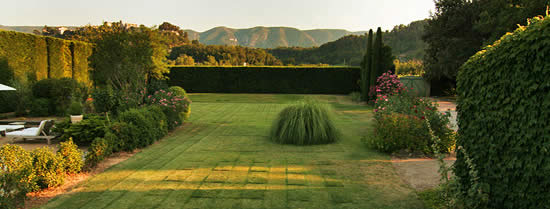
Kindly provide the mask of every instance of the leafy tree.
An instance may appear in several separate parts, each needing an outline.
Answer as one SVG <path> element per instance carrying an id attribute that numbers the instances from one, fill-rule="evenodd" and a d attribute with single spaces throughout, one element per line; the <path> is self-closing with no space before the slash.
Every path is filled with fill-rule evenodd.
<path id="1" fill-rule="evenodd" d="M 214 56 L 208 55 L 207 57 L 207 61 L 203 63 L 206 65 L 213 66 L 217 66 L 218 64 L 218 62 Z"/>
<path id="2" fill-rule="evenodd" d="M 431 80 L 448 80 L 448 86 L 454 87 L 458 70 L 467 60 L 484 46 L 496 40 L 507 32 L 514 30 L 518 24 L 525 23 L 526 19 L 534 16 L 543 14 L 550 2 L 550 0 L 440 0 L 435 0 L 436 11 L 428 21 L 423 39 L 427 44 L 426 54 L 424 58 L 424 63 L 426 72 L 425 76 Z"/>
<path id="3" fill-rule="evenodd" d="M 364 101 L 368 100 L 368 94 L 370 90 L 370 75 L 372 70 L 373 52 L 373 29 L 369 30 L 367 45 L 367 51 L 366 51 L 362 65 L 361 76 L 361 84 L 362 98 Z"/>
<path id="4" fill-rule="evenodd" d="M 263 49 L 235 46 L 223 46 L 196 44 L 187 44 L 181 46 L 172 48 L 169 59 L 175 60 L 180 56 L 184 54 L 193 58 L 196 63 L 205 63 L 214 64 L 213 59 L 209 58 L 209 55 L 213 57 L 217 64 L 224 65 L 240 66 L 245 63 L 252 65 L 280 65 L 283 63 Z"/>
<path id="5" fill-rule="evenodd" d="M 178 65 L 195 65 L 195 61 L 194 61 L 193 57 L 189 56 L 185 54 L 184 54 L 182 55 L 181 55 L 176 59 L 175 64 Z"/>
<path id="6" fill-rule="evenodd" d="M 111 26 L 101 29 L 101 33 L 98 33 L 93 40 L 95 47 L 91 56 L 89 57 L 91 70 L 91 78 L 96 86 L 110 86 L 115 90 L 119 91 L 127 98 L 137 101 L 139 100 L 139 91 L 144 89 L 149 79 L 154 78 L 162 78 L 164 73 L 168 71 L 164 61 L 166 55 L 165 48 L 158 46 L 160 45 L 158 37 L 154 31 L 144 26 L 137 28 L 128 28 L 121 24 L 114 24 Z"/>

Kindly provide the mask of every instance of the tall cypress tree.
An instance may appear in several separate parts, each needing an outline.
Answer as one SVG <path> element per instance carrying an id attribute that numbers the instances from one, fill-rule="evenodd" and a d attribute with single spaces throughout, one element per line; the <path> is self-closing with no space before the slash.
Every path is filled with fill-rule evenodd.
<path id="1" fill-rule="evenodd" d="M 376 33 L 376 37 L 374 41 L 373 47 L 372 60 L 371 64 L 372 64 L 370 72 L 369 90 L 368 91 L 376 86 L 376 79 L 383 73 L 382 60 L 382 50 L 383 46 L 382 37 L 382 32 L 380 27 L 379 26 Z"/>
<path id="2" fill-rule="evenodd" d="M 367 46 L 367 50 L 363 60 L 362 70 L 361 73 L 361 84 L 362 98 L 365 102 L 366 101 L 368 100 L 368 96 L 370 85 L 370 75 L 372 70 L 373 40 L 373 29 L 369 30 Z"/>

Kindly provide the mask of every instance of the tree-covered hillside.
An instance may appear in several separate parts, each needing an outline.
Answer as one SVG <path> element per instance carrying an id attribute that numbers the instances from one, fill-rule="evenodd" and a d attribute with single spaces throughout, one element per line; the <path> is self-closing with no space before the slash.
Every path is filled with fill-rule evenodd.
<path id="1" fill-rule="evenodd" d="M 267 50 L 286 64 L 316 64 L 321 63 L 333 65 L 348 65 L 359 66 L 362 60 L 362 57 L 365 53 L 367 41 L 367 34 L 361 35 L 351 35 L 345 36 L 335 41 L 324 44 L 319 47 L 312 47 L 308 48 L 298 47 L 281 47 L 273 49 Z M 412 22 L 410 25 L 402 25 L 396 26 L 390 31 L 384 32 L 384 43 L 392 48 L 392 54 L 401 60 L 421 59 L 424 55 L 425 44 L 421 39 L 424 32 L 424 27 L 426 24 L 426 20 Z"/>

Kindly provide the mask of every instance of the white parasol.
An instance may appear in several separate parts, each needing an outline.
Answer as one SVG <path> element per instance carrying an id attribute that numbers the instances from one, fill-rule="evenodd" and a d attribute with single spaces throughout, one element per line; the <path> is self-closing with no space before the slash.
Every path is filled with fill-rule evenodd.
<path id="1" fill-rule="evenodd" d="M 17 89 L 1 84 L 0 85 L 0 91 L 14 91 Z"/>

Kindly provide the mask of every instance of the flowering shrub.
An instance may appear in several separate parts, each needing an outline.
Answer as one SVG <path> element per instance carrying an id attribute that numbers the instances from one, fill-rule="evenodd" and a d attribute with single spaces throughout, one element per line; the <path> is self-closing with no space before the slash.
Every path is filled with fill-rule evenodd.
<path id="1" fill-rule="evenodd" d="M 404 142 L 411 139 L 404 136 L 396 136 L 395 134 L 383 133 L 384 131 L 391 132 L 401 130 L 397 128 L 390 129 L 386 128 L 388 117 L 395 118 L 394 114 L 401 114 L 416 118 L 420 120 L 420 126 L 410 126 L 409 121 L 405 121 L 401 118 L 391 120 L 396 121 L 403 121 L 397 122 L 394 125 L 409 126 L 408 131 L 424 138 L 428 143 L 422 143 L 422 147 L 417 146 L 416 142 L 414 147 L 405 147 L 411 151 L 420 151 L 426 153 L 432 153 L 435 151 L 431 148 L 434 143 L 429 134 L 429 129 L 423 121 L 427 119 L 429 120 L 433 131 L 441 140 L 438 146 L 438 151 L 442 153 L 446 153 L 450 151 L 455 142 L 453 131 L 449 127 L 449 118 L 450 114 L 442 113 L 438 112 L 436 103 L 417 97 L 409 96 L 406 92 L 402 91 L 401 93 L 392 95 L 379 95 L 375 101 L 374 115 L 376 122 L 375 140 L 379 143 L 385 143 L 405 145 L 410 143 Z M 391 146 L 397 149 L 389 149 L 385 148 L 379 150 L 387 152 L 393 152 L 399 149 L 405 149 L 404 147 L 396 146 Z M 378 145 L 373 148 L 387 147 L 391 145 L 386 145 L 382 146 Z M 369 143 L 372 145 L 375 143 Z"/>
<path id="2" fill-rule="evenodd" d="M 171 130 L 180 125 L 183 121 L 185 116 L 184 114 L 189 111 L 189 107 L 191 102 L 188 98 L 177 94 L 171 91 L 159 90 L 154 93 L 153 95 L 149 95 L 146 99 L 146 103 L 150 105 L 157 105 L 163 108 L 163 110 L 167 117 L 168 127 Z"/>
<path id="3" fill-rule="evenodd" d="M 389 152 L 389 153 L 405 149 L 412 151 L 416 151 L 429 152 L 429 137 L 423 129 L 424 121 L 416 116 L 390 112 L 392 113 L 382 115 L 377 119 L 377 123 L 375 123 L 375 128 L 374 137 L 366 138 L 366 142 L 369 147 L 385 152 Z"/>
<path id="4" fill-rule="evenodd" d="M 59 155 L 63 161 L 65 171 L 70 174 L 75 174 L 81 171 L 82 167 L 84 163 L 82 159 L 83 153 L 78 149 L 77 145 L 73 143 L 72 139 L 71 137 L 68 141 L 62 142 L 60 143 L 59 148 L 57 152 L 57 155 Z"/>
<path id="5" fill-rule="evenodd" d="M 376 81 L 377 85 L 376 85 L 373 90 L 371 87 L 370 94 L 371 98 L 375 96 L 375 95 L 378 96 L 376 97 L 393 95 L 401 93 L 404 89 L 403 85 L 399 80 L 397 76 L 398 75 L 394 75 L 391 71 L 389 71 L 379 76 Z"/>

